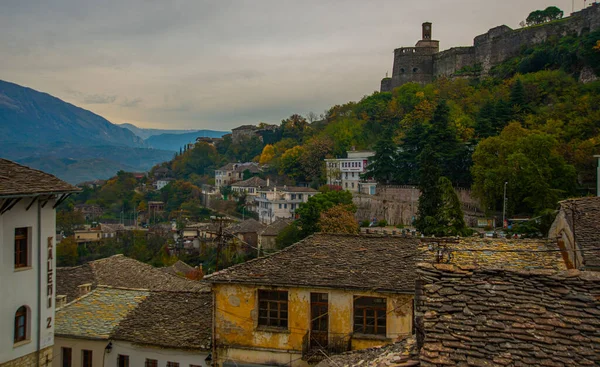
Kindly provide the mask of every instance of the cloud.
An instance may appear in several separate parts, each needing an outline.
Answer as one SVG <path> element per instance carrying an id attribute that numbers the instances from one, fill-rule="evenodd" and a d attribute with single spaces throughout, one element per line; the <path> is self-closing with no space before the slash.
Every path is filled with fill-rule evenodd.
<path id="1" fill-rule="evenodd" d="M 92 95 L 85 95 L 82 101 L 86 104 L 111 104 L 115 102 L 117 98 L 116 96 L 112 95 L 106 95 L 96 94 Z"/>
<path id="2" fill-rule="evenodd" d="M 142 99 L 140 98 L 136 98 L 132 99 L 124 98 L 119 103 L 120 106 L 123 107 L 128 108 L 137 107 L 142 101 Z"/>

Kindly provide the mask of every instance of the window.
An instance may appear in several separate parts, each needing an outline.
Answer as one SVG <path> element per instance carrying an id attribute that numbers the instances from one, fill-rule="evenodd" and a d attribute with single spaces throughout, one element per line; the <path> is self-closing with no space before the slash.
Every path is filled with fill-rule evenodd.
<path id="1" fill-rule="evenodd" d="M 21 342 L 27 340 L 28 314 L 28 309 L 26 306 L 22 306 L 17 309 L 15 316 L 14 329 L 14 343 Z"/>
<path id="2" fill-rule="evenodd" d="M 29 266 L 29 253 L 28 249 L 29 245 L 28 238 L 28 228 L 15 228 L 15 255 L 14 264 L 15 268 L 21 268 Z"/>
<path id="3" fill-rule="evenodd" d="M 351 184 L 352 189 L 353 188 L 354 190 L 355 185 L 353 181 Z"/>
<path id="4" fill-rule="evenodd" d="M 61 349 L 62 367 L 72 367 L 72 349 L 70 348 L 62 347 Z"/>
<path id="5" fill-rule="evenodd" d="M 90 350 L 82 350 L 82 367 L 92 367 L 92 351 Z"/>
<path id="6" fill-rule="evenodd" d="M 158 367 L 158 361 L 154 359 L 146 359 L 145 362 L 145 367 Z"/>
<path id="7" fill-rule="evenodd" d="M 118 355 L 118 367 L 129 367 L 129 356 L 125 355 Z"/>
<path id="8" fill-rule="evenodd" d="M 279 205 L 279 209 L 282 209 L 282 205 L 281 202 Z"/>
<path id="9" fill-rule="evenodd" d="M 298 197 L 299 200 L 303 200 L 303 194 L 299 194 Z"/>
<path id="10" fill-rule="evenodd" d="M 287 328 L 288 324 L 288 291 L 280 291 L 258 290 L 259 306 L 259 312 L 258 325 L 265 326 Z"/>
<path id="11" fill-rule="evenodd" d="M 284 209 L 287 209 L 287 204 L 284 204 Z"/>
<path id="12" fill-rule="evenodd" d="M 380 298 L 355 296 L 354 301 L 354 332 L 357 333 L 381 335 L 386 335 L 386 298 Z"/>
<path id="13" fill-rule="evenodd" d="M 177 362 L 169 362 L 171 361 L 167 362 L 166 367 L 179 367 L 179 363 Z"/>
<path id="14" fill-rule="evenodd" d="M 414 69 L 413 67 L 413 73 L 417 73 L 419 69 L 415 67 Z"/>

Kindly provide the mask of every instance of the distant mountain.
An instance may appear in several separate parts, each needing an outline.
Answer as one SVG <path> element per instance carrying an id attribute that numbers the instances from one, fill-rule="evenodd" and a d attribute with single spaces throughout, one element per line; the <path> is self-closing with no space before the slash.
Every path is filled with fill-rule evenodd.
<path id="1" fill-rule="evenodd" d="M 144 141 L 129 130 L 113 124 L 102 117 L 91 112 L 75 106 L 50 95 L 26 87 L 0 80 L 0 145 L 13 142 L 42 144 L 56 142 L 66 142 L 78 145 L 86 146 L 98 144 L 105 145 L 116 145 L 134 147 L 145 147 Z"/>
<path id="2" fill-rule="evenodd" d="M 140 128 L 130 123 L 124 123 L 116 125 L 129 130 L 139 137 L 143 139 L 147 139 L 152 136 L 163 134 L 183 134 L 198 131 L 194 129 L 181 130 L 169 129 L 158 129 L 144 128 Z"/>
<path id="3" fill-rule="evenodd" d="M 229 132 L 206 130 L 199 130 L 199 131 L 180 134 L 172 134 L 168 133 L 151 136 L 144 141 L 148 144 L 147 145 L 153 148 L 174 151 L 179 151 L 180 148 L 189 143 L 194 143 L 198 137 L 204 137 L 219 138 L 228 133 Z"/>
<path id="4" fill-rule="evenodd" d="M 113 176 L 118 170 L 139 171 L 146 171 L 155 164 L 166 161 L 172 158 L 174 152 L 149 148 L 145 141 L 129 130 L 113 124 L 99 115 L 75 106 L 45 93 L 0 80 L 0 157 L 10 159 L 53 174 L 72 183 Z"/>

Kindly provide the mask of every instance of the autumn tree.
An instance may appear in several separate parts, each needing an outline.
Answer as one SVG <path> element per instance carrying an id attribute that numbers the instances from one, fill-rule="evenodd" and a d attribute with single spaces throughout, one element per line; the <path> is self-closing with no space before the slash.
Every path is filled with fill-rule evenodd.
<path id="1" fill-rule="evenodd" d="M 275 156 L 275 149 L 273 145 L 269 144 L 264 147 L 260 157 L 259 162 L 261 164 L 268 164 L 272 161 Z"/>
<path id="2" fill-rule="evenodd" d="M 79 256 L 78 253 L 78 245 L 73 236 L 63 238 L 57 246 L 56 252 L 57 258 L 57 266 L 73 266 L 77 265 Z"/>
<path id="3" fill-rule="evenodd" d="M 320 231 L 319 221 L 321 218 L 321 213 L 328 209 L 337 205 L 344 205 L 353 212 L 357 210 L 352 201 L 352 194 L 348 191 L 333 191 L 327 190 L 324 192 L 310 197 L 306 203 L 301 203 L 295 213 L 299 215 L 298 224 L 302 236 L 304 237 Z"/>
<path id="4" fill-rule="evenodd" d="M 319 222 L 318 224 L 321 232 L 328 233 L 343 233 L 356 234 L 359 230 L 359 225 L 354 216 L 355 207 L 339 204 L 321 212 Z"/>

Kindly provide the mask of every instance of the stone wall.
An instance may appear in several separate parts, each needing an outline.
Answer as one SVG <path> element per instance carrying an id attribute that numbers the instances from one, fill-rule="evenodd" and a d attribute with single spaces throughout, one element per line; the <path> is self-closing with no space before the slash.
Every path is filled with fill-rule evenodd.
<path id="1" fill-rule="evenodd" d="M 353 194 L 353 201 L 357 208 L 356 218 L 360 221 L 376 218 L 379 220 L 386 219 L 390 225 L 411 225 L 413 218 L 417 217 L 418 203 L 418 199 L 420 195 L 419 189 L 413 186 L 378 186 L 376 195 Z M 483 212 L 477 199 L 473 198 L 470 190 L 464 189 L 456 189 L 460 201 L 462 205 L 466 220 L 468 225 L 475 226 L 478 218 L 484 217 Z"/>
<path id="2" fill-rule="evenodd" d="M 457 267 L 446 264 L 419 264 L 418 270 L 420 278 L 417 291 L 417 333 L 421 349 L 420 362 L 422 367 L 455 366 L 557 366 L 587 366 L 600 364 L 600 339 L 597 331 L 600 324 L 600 273 L 574 270 L 559 272 L 548 270 L 524 271 L 513 271 L 498 269 L 476 269 L 472 267 Z"/>
<path id="3" fill-rule="evenodd" d="M 438 77 L 441 76 L 449 76 L 466 67 L 475 65 L 475 47 L 456 47 L 439 53 L 434 56 L 434 75 Z"/>
<path id="4" fill-rule="evenodd" d="M 38 354 L 39 353 L 35 352 L 30 354 L 16 359 L 2 364 L 0 364 L 0 367 L 31 367 L 38 366 L 37 362 L 38 360 Z M 53 347 L 47 347 L 49 348 L 42 349 L 39 354 L 39 366 L 44 367 L 48 367 L 52 366 L 53 352 Z"/>

